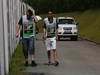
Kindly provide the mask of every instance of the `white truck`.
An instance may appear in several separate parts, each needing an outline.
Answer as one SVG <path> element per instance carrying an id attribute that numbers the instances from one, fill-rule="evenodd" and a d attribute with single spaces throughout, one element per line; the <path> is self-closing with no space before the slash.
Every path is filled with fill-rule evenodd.
<path id="1" fill-rule="evenodd" d="M 72 39 L 70 40 L 76 41 L 78 38 L 78 28 L 77 27 L 78 23 L 76 23 L 74 18 L 72 17 L 58 17 L 57 20 L 58 30 L 57 37 L 58 35 L 58 40 L 59 40 L 63 37 L 70 37 Z"/>

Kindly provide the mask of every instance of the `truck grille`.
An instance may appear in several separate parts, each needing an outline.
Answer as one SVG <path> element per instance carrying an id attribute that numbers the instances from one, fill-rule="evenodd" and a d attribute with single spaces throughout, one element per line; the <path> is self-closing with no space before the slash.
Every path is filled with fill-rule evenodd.
<path id="1" fill-rule="evenodd" d="M 72 32 L 65 32 L 62 34 L 72 34 Z"/>
<path id="2" fill-rule="evenodd" d="M 67 30 L 72 30 L 72 27 L 65 27 L 62 29 Z"/>

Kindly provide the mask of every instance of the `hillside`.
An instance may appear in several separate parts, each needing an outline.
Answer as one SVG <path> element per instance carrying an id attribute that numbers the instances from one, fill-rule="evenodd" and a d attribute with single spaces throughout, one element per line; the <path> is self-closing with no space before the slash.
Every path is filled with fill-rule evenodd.
<path id="1" fill-rule="evenodd" d="M 84 12 L 78 15 L 80 16 L 76 19 L 79 21 L 79 28 L 80 36 L 87 38 L 94 41 L 98 43 L 100 43 L 100 10 L 89 10 Z"/>

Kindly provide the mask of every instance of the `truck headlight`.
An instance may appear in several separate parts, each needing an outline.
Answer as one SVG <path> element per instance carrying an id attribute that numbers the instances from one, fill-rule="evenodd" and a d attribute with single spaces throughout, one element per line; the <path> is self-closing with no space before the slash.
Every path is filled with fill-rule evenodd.
<path id="1" fill-rule="evenodd" d="M 63 28 L 59 28 L 58 30 L 63 30 Z"/>
<path id="2" fill-rule="evenodd" d="M 77 27 L 73 27 L 73 30 L 77 30 Z"/>
<path id="3" fill-rule="evenodd" d="M 58 32 L 62 32 L 63 30 L 63 28 L 58 28 Z"/>

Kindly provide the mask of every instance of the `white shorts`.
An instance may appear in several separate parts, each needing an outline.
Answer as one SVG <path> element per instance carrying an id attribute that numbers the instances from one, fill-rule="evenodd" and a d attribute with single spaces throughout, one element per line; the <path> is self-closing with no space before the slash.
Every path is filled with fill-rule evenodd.
<path id="1" fill-rule="evenodd" d="M 54 38 L 46 38 L 45 44 L 46 44 L 47 51 L 49 51 L 55 49 L 56 49 L 56 37 L 52 37 Z"/>

